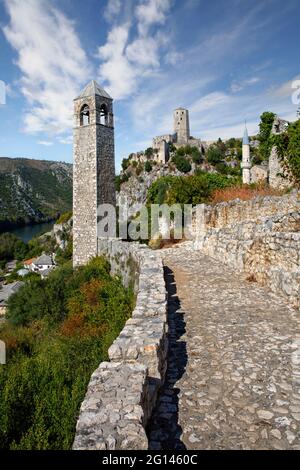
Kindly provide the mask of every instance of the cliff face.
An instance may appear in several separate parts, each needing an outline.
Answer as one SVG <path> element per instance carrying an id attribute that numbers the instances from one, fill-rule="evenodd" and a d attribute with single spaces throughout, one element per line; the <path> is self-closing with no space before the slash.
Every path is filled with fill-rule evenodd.
<path id="1" fill-rule="evenodd" d="M 33 222 L 38 222 L 57 217 L 58 214 L 71 210 L 72 206 L 72 165 L 65 163 L 35 160 L 17 158 L 19 159 L 0 158 L 0 231 L 15 225 L 20 225 Z"/>
<path id="2" fill-rule="evenodd" d="M 193 164 L 190 172 L 186 174 L 179 171 L 174 167 L 168 164 L 163 165 L 154 166 L 150 172 L 143 171 L 139 176 L 132 175 L 127 182 L 122 183 L 120 192 L 117 192 L 117 204 L 120 208 L 121 213 L 125 205 L 127 205 L 128 215 L 132 216 L 138 212 L 141 206 L 146 203 L 148 190 L 152 184 L 159 178 L 163 176 L 185 176 L 194 174 L 197 167 Z"/>

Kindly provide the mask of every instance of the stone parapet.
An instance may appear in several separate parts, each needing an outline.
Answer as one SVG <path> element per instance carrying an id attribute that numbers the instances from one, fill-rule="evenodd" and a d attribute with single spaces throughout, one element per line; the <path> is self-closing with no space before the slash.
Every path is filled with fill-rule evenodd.
<path id="1" fill-rule="evenodd" d="M 136 293 L 136 305 L 131 317 L 126 323 L 119 336 L 109 348 L 110 363 L 103 363 L 92 376 L 85 399 L 82 405 L 76 431 L 74 449 L 147 449 L 145 429 L 156 402 L 158 392 L 164 380 L 167 364 L 168 341 L 167 336 L 167 299 L 162 260 L 159 253 L 151 251 L 147 246 L 136 243 L 128 243 L 115 239 L 98 241 L 98 254 L 106 256 L 111 264 L 111 273 L 122 277 L 124 285 L 133 287 Z M 107 391 L 107 400 L 102 398 L 103 389 Z"/>
<path id="2" fill-rule="evenodd" d="M 73 448 L 77 450 L 103 450 L 126 449 L 130 450 L 141 449 L 147 449 L 148 443 L 144 427 L 143 403 L 147 394 L 146 377 L 146 368 L 137 364 L 124 365 L 123 363 L 111 363 L 103 362 L 92 375 L 86 396 L 81 408 L 80 418 L 77 424 L 76 436 Z"/>
<path id="3" fill-rule="evenodd" d="M 206 222 L 196 234 L 195 241 L 195 247 L 210 256 L 223 262 L 240 271 L 244 271 L 250 275 L 253 280 L 267 285 L 275 292 L 284 295 L 289 303 L 296 308 L 300 308 L 300 205 L 299 194 L 295 193 L 279 198 L 260 198 L 244 203 L 237 201 L 221 204 L 212 208 L 208 208 L 205 218 Z"/>
<path id="4" fill-rule="evenodd" d="M 258 197 L 247 201 L 235 200 L 218 204 L 214 206 L 206 206 L 205 215 L 205 224 L 207 229 L 212 228 L 220 228 L 241 222 L 250 221 L 258 222 L 264 218 L 282 214 L 282 215 L 300 210 L 300 195 L 297 191 L 281 196 Z"/>

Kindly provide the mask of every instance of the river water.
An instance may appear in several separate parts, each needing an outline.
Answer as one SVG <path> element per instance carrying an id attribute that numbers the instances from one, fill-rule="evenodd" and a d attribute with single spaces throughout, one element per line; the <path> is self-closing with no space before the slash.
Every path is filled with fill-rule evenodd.
<path id="1" fill-rule="evenodd" d="M 9 230 L 5 231 L 14 234 L 21 239 L 26 243 L 35 237 L 43 234 L 52 230 L 54 223 L 55 222 L 46 222 L 48 223 L 43 223 L 39 224 L 29 225 L 22 227 Z"/>

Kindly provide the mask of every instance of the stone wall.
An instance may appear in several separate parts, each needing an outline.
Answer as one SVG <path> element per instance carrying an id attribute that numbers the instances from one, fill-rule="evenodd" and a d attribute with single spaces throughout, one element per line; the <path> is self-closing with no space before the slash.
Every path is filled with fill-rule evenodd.
<path id="1" fill-rule="evenodd" d="M 196 248 L 217 259 L 228 264 L 232 267 L 250 274 L 251 279 L 270 286 L 273 291 L 284 295 L 293 306 L 300 307 L 300 196 L 297 192 L 280 198 L 274 197 L 258 198 L 247 202 L 235 201 L 205 208 L 205 215 L 196 230 L 195 244 Z"/>
<path id="2" fill-rule="evenodd" d="M 260 222 L 261 219 L 275 215 L 285 214 L 299 210 L 300 203 L 299 200 L 299 195 L 296 191 L 282 196 L 276 196 L 260 197 L 247 201 L 235 200 L 228 202 L 218 204 L 214 206 L 206 206 L 205 211 L 205 223 L 206 229 L 213 228 L 221 228 L 240 223 L 249 220 Z"/>
<path id="3" fill-rule="evenodd" d="M 283 189 L 291 187 L 293 184 L 293 180 L 292 176 L 289 172 L 283 165 L 281 160 L 278 154 L 277 148 L 274 146 L 271 151 L 269 159 L 269 183 L 271 187 L 278 189 Z"/>
<path id="4" fill-rule="evenodd" d="M 121 275 L 125 285 L 132 284 L 136 293 L 136 305 L 131 317 L 126 323 L 122 331 L 108 351 L 110 362 L 101 364 L 92 376 L 85 399 L 81 407 L 73 449 L 77 450 L 108 449 L 148 449 L 148 442 L 145 429 L 156 402 L 157 394 L 165 376 L 167 362 L 166 358 L 168 346 L 167 333 L 167 302 L 162 261 L 159 253 L 151 251 L 148 247 L 135 243 L 129 243 L 116 240 L 98 240 L 98 254 L 104 254 L 110 260 L 112 274 Z"/>

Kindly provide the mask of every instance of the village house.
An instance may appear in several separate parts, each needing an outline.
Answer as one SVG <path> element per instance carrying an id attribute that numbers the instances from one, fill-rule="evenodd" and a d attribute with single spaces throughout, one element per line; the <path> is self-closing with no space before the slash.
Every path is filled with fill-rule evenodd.
<path id="1" fill-rule="evenodd" d="M 10 284 L 4 285 L 0 289 L 0 317 L 1 317 L 5 316 L 7 307 L 7 305 L 9 298 L 19 290 L 24 284 L 23 282 L 19 281 Z"/>
<path id="2" fill-rule="evenodd" d="M 24 267 L 26 270 L 40 274 L 42 278 L 43 278 L 47 277 L 52 270 L 55 269 L 56 265 L 54 259 L 54 255 L 50 255 L 42 254 L 40 257 L 31 259 L 24 261 Z"/>

